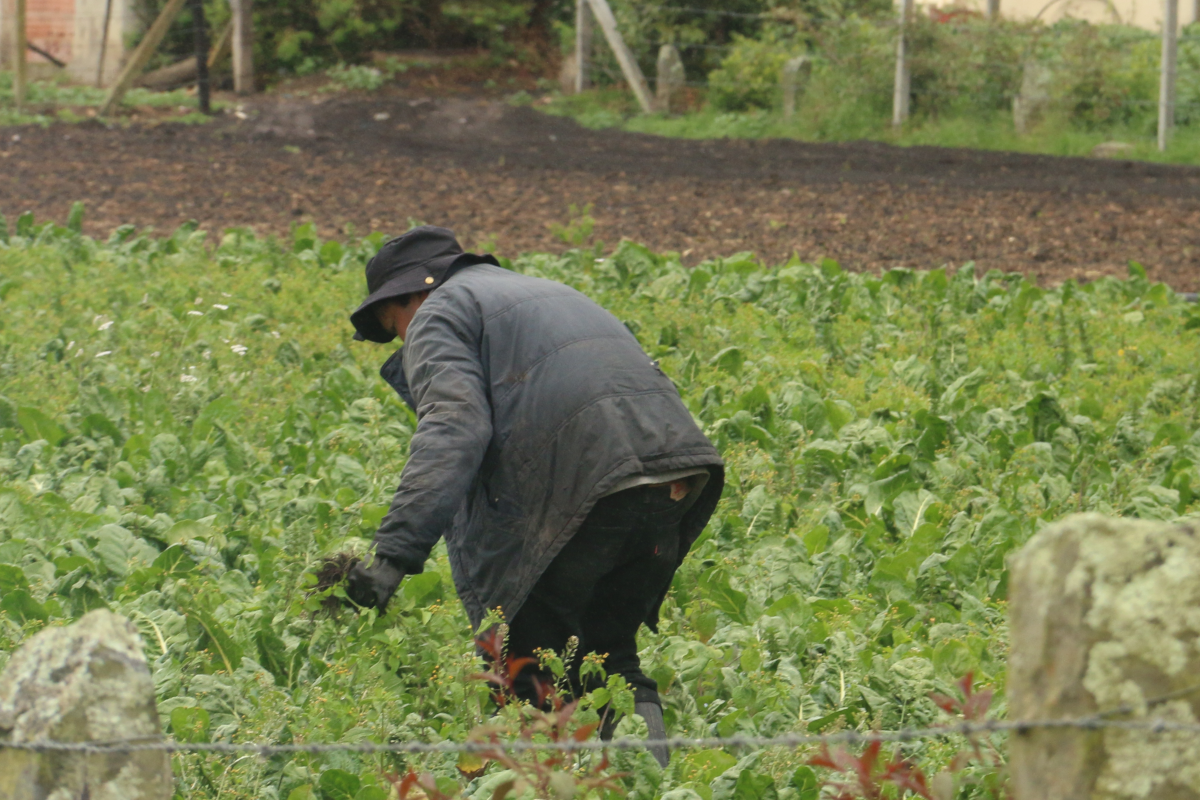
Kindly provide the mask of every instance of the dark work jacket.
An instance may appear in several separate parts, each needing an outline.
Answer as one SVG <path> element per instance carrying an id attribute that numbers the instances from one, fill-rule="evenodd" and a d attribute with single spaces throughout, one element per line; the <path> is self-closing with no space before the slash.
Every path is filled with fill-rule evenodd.
<path id="1" fill-rule="evenodd" d="M 401 564 L 410 573 L 419 573 L 437 540 L 444 535 L 456 588 L 474 627 L 489 609 L 498 608 L 511 621 L 545 568 L 578 529 L 595 502 L 626 478 L 688 468 L 707 467 L 711 477 L 683 520 L 681 559 L 708 521 L 720 497 L 724 479 L 722 459 L 697 426 L 674 386 L 620 321 L 578 291 L 552 281 L 526 276 L 484 263 L 462 269 L 429 295 L 411 321 L 404 346 L 385 363 L 380 373 L 417 414 L 418 422 L 397 493 L 375 537 L 377 553 Z"/>

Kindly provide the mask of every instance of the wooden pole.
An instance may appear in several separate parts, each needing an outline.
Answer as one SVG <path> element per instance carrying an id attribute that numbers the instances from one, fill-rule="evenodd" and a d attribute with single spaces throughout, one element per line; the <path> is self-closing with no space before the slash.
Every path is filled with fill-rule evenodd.
<path id="1" fill-rule="evenodd" d="M 1161 63 L 1157 145 L 1160 152 L 1166 150 L 1175 120 L 1175 93 L 1177 54 L 1178 0 L 1164 0 L 1164 8 Z"/>
<path id="2" fill-rule="evenodd" d="M 606 0 L 589 0 L 592 11 L 616 57 L 626 79 L 634 93 L 643 112 L 648 114 L 653 112 L 653 103 L 647 82 L 634 56 L 625 43 L 620 33 L 614 16 Z"/>
<path id="3" fill-rule="evenodd" d="M 209 47 L 206 22 L 203 5 L 203 0 L 188 0 L 193 19 L 193 34 L 197 73 L 197 88 L 198 106 L 201 113 L 206 114 L 211 114 L 210 85 L 208 67 Z"/>
<path id="4" fill-rule="evenodd" d="M 235 92 L 240 95 L 250 94 L 255 91 L 255 79 L 253 55 L 253 37 L 252 0 L 230 0 L 233 27 L 232 44 L 232 66 Z"/>
<path id="5" fill-rule="evenodd" d="M 1000 0 L 987 0 L 987 18 L 990 20 L 995 20 L 999 18 L 1000 12 Z"/>
<path id="6" fill-rule="evenodd" d="M 26 27 L 27 7 L 26 0 L 15 0 L 13 27 L 13 48 L 12 52 L 14 61 L 14 105 L 18 111 L 22 109 L 25 103 L 27 84 L 27 52 Z"/>
<path id="7" fill-rule="evenodd" d="M 594 37 L 593 26 L 593 15 L 589 7 L 589 0 L 577 0 L 576 14 L 575 43 L 577 71 L 575 77 L 575 92 L 580 93 L 591 87 L 591 60 Z"/>
<path id="8" fill-rule="evenodd" d="M 106 0 L 100 44 L 96 83 L 97 88 L 103 87 L 103 80 L 109 33 L 111 21 L 112 5 L 113 0 Z"/>
<path id="9" fill-rule="evenodd" d="M 99 116 L 108 116 L 116 107 L 122 98 L 142 71 L 184 6 L 186 0 L 168 0 L 167 4 L 154 22 L 147 31 L 144 37 L 116 79 L 99 111 Z"/>
<path id="10" fill-rule="evenodd" d="M 900 128 L 908 118 L 910 107 L 910 74 L 906 58 L 906 22 L 912 12 L 913 0 L 901 0 L 900 4 L 899 25 L 897 40 L 897 49 L 893 104 L 893 127 Z"/>
<path id="11" fill-rule="evenodd" d="M 233 21 L 229 21 L 224 28 L 216 40 L 211 47 L 207 61 L 208 68 L 212 71 L 231 51 Z"/>

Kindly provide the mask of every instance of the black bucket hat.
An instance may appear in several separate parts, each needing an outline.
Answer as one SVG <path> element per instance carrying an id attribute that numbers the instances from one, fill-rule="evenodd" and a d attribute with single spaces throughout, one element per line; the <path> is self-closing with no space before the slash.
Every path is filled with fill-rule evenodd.
<path id="1" fill-rule="evenodd" d="M 367 264 L 365 271 L 368 289 L 368 297 L 349 317 L 356 330 L 354 339 L 385 343 L 396 338 L 380 325 L 372 308 L 377 303 L 411 293 L 435 289 L 447 279 L 455 268 L 480 263 L 499 265 L 494 256 L 465 253 L 449 229 L 433 226 L 420 226 L 386 243 Z"/>

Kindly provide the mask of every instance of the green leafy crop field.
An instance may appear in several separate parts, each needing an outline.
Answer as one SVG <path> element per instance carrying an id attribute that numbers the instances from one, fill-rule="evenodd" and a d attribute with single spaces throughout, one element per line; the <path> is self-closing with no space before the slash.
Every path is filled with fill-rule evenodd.
<path id="1" fill-rule="evenodd" d="M 991 714 L 1004 716 L 1006 556 L 1041 526 L 1078 510 L 1169 520 L 1195 510 L 1200 458 L 1200 313 L 1132 264 L 1129 278 L 1045 290 L 1016 275 L 962 268 L 853 275 L 832 262 L 765 265 L 746 253 L 684 269 L 677 257 L 625 242 L 606 256 L 589 250 L 516 256 L 506 267 L 572 284 L 620 316 L 661 364 L 728 461 L 729 485 L 717 514 L 679 572 L 656 636 L 643 630 L 644 661 L 664 692 L 670 732 L 698 736 L 920 727 L 945 719 L 929 693 L 955 694 L 955 681 L 967 673 L 996 692 Z M 81 235 L 79 208 L 65 227 L 22 218 L 0 236 L 0 663 L 28 636 L 104 605 L 134 620 L 144 638 L 166 731 L 182 741 L 363 742 L 462 740 L 494 710 L 474 650 L 441 548 L 427 573 L 408 579 L 386 615 L 323 610 L 316 576 L 326 555 L 365 550 L 394 490 L 416 420 L 375 372 L 392 347 L 354 343 L 346 316 L 362 295 L 362 266 L 383 240 L 319 241 L 307 225 L 282 242 L 228 230 L 217 243 L 186 227 L 163 239 L 120 228 L 105 242 Z M 291 757 L 175 756 L 180 798 L 386 798 L 384 772 L 415 766 L 438 777 L 438 789 L 492 797 L 494 770 L 469 782 L 454 757 L 339 754 Z M 627 795 L 642 800 L 811 800 L 817 796 L 809 751 L 683 752 L 661 773 L 647 754 L 616 755 Z M 906 746 L 905 753 L 933 774 L 959 749 L 952 741 Z"/>

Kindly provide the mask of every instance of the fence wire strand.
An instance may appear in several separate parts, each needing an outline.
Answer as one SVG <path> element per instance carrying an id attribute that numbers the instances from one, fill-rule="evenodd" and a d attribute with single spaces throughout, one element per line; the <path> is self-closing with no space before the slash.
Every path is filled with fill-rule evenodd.
<path id="1" fill-rule="evenodd" d="M 689 749 L 799 747 L 809 745 L 864 745 L 872 743 L 902 743 L 958 736 L 970 737 L 1000 733 L 1026 734 L 1038 730 L 1069 730 L 1092 731 L 1108 730 L 1137 731 L 1155 735 L 1178 733 L 1200 735 L 1200 723 L 1153 719 L 1118 720 L 1098 715 L 1084 718 L 1054 720 L 969 722 L 928 728 L 870 732 L 845 731 L 829 734 L 789 734 L 771 737 L 753 736 L 647 739 L 625 737 L 611 741 L 532 741 L 527 739 L 506 741 L 347 743 L 190 743 L 164 739 L 130 739 L 83 742 L 36 741 L 30 742 L 0 742 L 0 748 L 41 753 L 57 752 L 90 755 L 152 751 L 175 753 L 246 754 L 265 758 L 276 755 L 315 755 L 338 752 L 366 754 L 447 754 L 464 753 L 579 752 L 609 750 L 638 750 L 661 745 L 674 749 Z"/>

